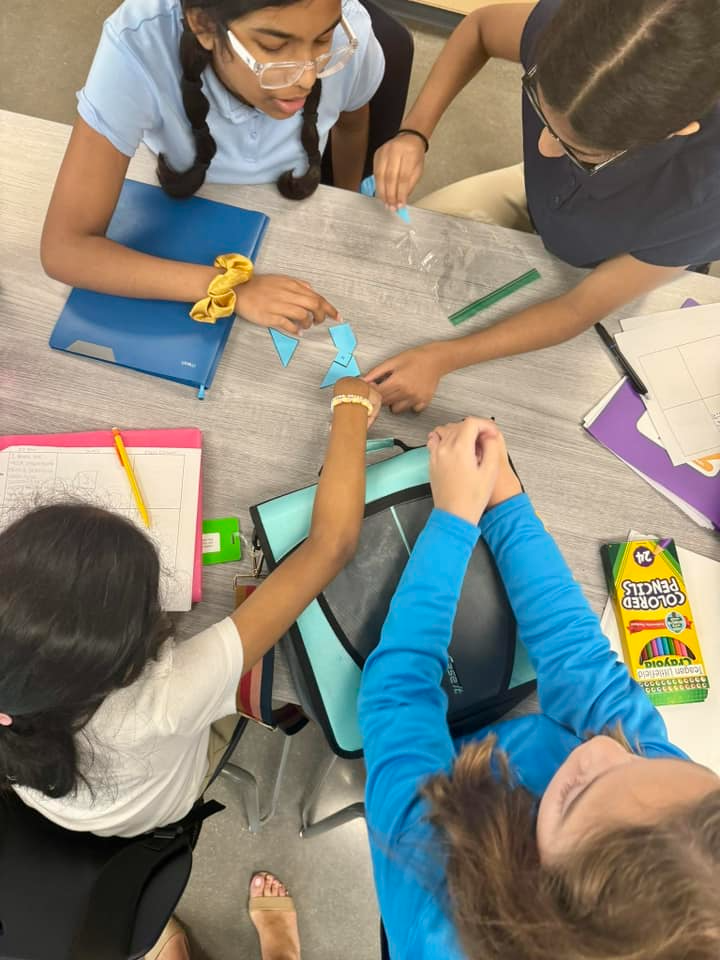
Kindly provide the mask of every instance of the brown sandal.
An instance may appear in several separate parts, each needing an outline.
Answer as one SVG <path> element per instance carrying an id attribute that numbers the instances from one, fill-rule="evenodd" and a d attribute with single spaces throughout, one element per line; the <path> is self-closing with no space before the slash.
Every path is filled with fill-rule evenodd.
<path id="1" fill-rule="evenodd" d="M 189 944 L 185 932 L 173 915 L 168 922 L 160 937 L 150 952 L 146 954 L 145 960 L 165 960 L 171 957 L 170 949 L 174 948 L 173 957 L 184 960 L 190 960 L 190 953 Z"/>
<path id="2" fill-rule="evenodd" d="M 254 897 L 250 896 L 248 902 L 248 909 L 250 913 L 261 911 L 274 911 L 295 912 L 296 908 L 288 890 L 286 896 L 260 896 Z M 261 877 L 265 880 L 269 876 L 281 883 L 274 875 L 266 872 L 258 872 L 251 877 L 250 884 L 250 890 L 256 878 Z"/>

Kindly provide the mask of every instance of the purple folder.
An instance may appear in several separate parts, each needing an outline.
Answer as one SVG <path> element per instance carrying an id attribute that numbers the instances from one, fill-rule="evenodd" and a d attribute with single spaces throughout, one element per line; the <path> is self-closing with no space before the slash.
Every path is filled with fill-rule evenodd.
<path id="1" fill-rule="evenodd" d="M 594 422 L 586 427 L 590 434 L 617 456 L 685 501 L 709 519 L 716 529 L 720 529 L 720 473 L 713 477 L 701 475 L 696 469 L 685 464 L 674 466 L 664 449 L 640 433 L 636 424 L 646 411 L 643 401 L 626 381 L 618 390 Z"/>

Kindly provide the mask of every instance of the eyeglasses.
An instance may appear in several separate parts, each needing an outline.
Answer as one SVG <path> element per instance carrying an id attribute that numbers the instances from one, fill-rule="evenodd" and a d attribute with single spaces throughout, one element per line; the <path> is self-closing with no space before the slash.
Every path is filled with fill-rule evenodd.
<path id="1" fill-rule="evenodd" d="M 536 72 L 537 68 L 534 64 L 522 77 L 522 86 L 527 97 L 536 114 L 550 134 L 560 145 L 570 161 L 583 172 L 591 176 L 614 162 L 626 154 L 627 150 L 620 151 L 606 160 L 593 164 L 583 160 L 578 156 L 574 148 L 557 135 L 548 121 L 543 111 L 538 98 L 536 82 Z"/>
<path id="2" fill-rule="evenodd" d="M 261 63 L 256 60 L 236 36 L 228 28 L 227 35 L 233 50 L 257 77 L 260 85 L 264 89 L 273 90 L 291 86 L 297 83 L 306 71 L 314 68 L 317 79 L 326 78 L 338 72 L 346 65 L 357 49 L 359 42 L 348 22 L 342 16 L 340 23 L 348 40 L 347 44 L 309 61 L 294 61 Z"/>

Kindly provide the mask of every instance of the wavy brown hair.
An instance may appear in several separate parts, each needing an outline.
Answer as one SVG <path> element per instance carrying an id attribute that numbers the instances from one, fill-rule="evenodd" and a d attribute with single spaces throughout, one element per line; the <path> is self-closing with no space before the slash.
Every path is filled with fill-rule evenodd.
<path id="1" fill-rule="evenodd" d="M 675 812 L 673 817 L 657 824 L 618 828 L 589 840 L 555 866 L 544 866 L 540 861 L 536 839 L 537 798 L 513 781 L 506 756 L 495 748 L 494 736 L 463 748 L 450 775 L 435 775 L 422 790 L 430 806 L 430 819 L 443 841 L 450 908 L 462 947 L 469 960 L 716 960 L 720 955 L 720 789 L 698 803 Z"/>
<path id="2" fill-rule="evenodd" d="M 217 148 L 207 123 L 209 103 L 203 91 L 202 74 L 206 68 L 212 69 L 213 53 L 202 46 L 185 20 L 179 48 L 182 99 L 195 146 L 195 159 L 192 165 L 184 171 L 175 171 L 162 153 L 158 158 L 157 173 L 161 188 L 172 197 L 181 198 L 191 196 L 202 186 Z M 310 196 L 320 183 L 322 158 L 319 148 L 319 135 L 317 127 L 318 110 L 322 89 L 322 81 L 317 79 L 305 102 L 300 139 L 308 159 L 308 168 L 302 176 L 296 177 L 290 169 L 279 176 L 277 183 L 278 191 L 286 198 L 298 200 Z M 204 27 L 210 32 L 214 32 L 221 49 L 228 49 L 225 31 L 231 21 L 263 8 L 289 6 L 299 0 L 273 0 L 272 4 L 264 0 L 183 0 L 183 11 L 193 10 L 201 15 Z"/>
<path id="3" fill-rule="evenodd" d="M 534 55 L 537 68 L 536 80 L 547 103 L 565 115 L 584 145 L 614 152 L 656 143 L 695 120 L 703 119 L 720 99 L 720 3 L 716 0 L 565 0 L 538 38 Z"/>

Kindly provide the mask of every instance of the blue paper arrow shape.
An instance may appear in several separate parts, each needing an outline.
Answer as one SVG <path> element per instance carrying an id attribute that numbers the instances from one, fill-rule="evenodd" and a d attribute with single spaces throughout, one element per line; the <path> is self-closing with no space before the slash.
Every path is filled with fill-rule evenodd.
<path id="1" fill-rule="evenodd" d="M 360 376 L 360 369 L 354 356 L 346 367 L 334 361 L 331 365 L 320 387 L 323 388 L 333 385 L 339 378 L 347 376 Z"/>
<path id="2" fill-rule="evenodd" d="M 276 350 L 283 366 L 287 367 L 290 362 L 299 343 L 299 340 L 288 335 L 274 328 L 269 328 L 269 332 Z"/>

